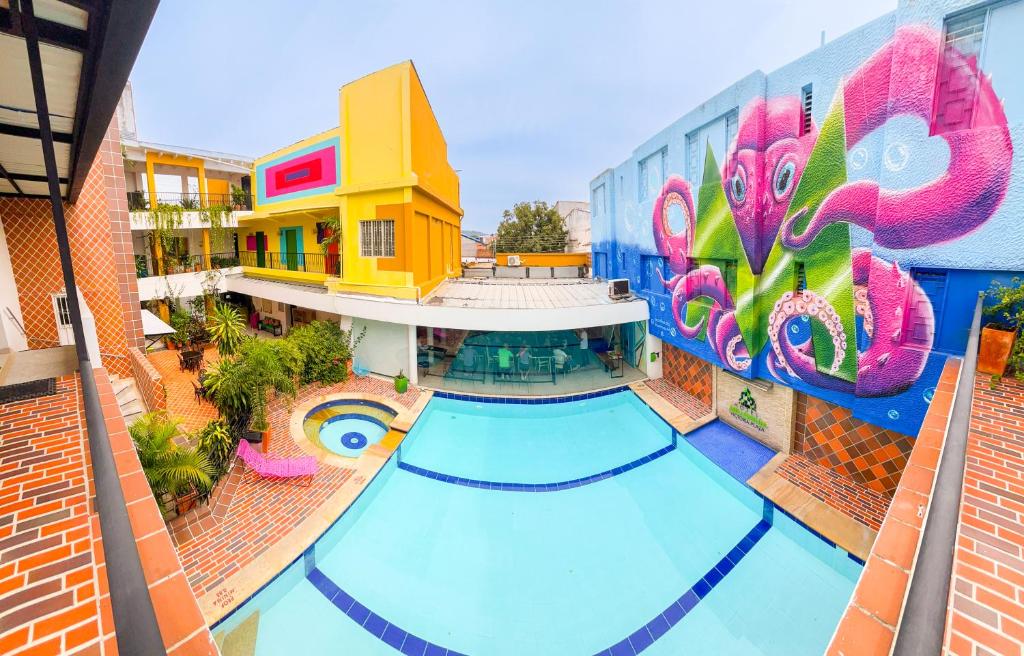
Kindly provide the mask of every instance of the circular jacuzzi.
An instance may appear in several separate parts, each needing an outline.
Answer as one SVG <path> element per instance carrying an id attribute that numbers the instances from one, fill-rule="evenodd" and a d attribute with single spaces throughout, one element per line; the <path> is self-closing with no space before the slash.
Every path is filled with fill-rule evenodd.
<path id="1" fill-rule="evenodd" d="M 312 444 L 330 453 L 353 458 L 357 457 L 368 447 L 379 442 L 387 433 L 391 422 L 397 415 L 396 411 L 385 404 L 359 399 L 336 399 L 318 405 L 306 413 L 303 423 L 303 433 Z"/>

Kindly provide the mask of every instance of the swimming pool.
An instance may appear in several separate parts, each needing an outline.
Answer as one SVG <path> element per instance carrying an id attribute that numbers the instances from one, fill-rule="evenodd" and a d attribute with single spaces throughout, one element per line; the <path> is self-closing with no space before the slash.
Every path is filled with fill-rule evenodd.
<path id="1" fill-rule="evenodd" d="M 391 422 L 398 415 L 395 410 L 383 404 L 361 399 L 342 398 L 329 401 L 318 405 L 307 412 L 303 419 L 303 433 L 313 445 L 335 454 L 354 458 L 359 456 L 367 447 L 380 441 L 387 432 Z"/>
<path id="2" fill-rule="evenodd" d="M 821 654 L 848 601 L 862 565 L 796 523 L 710 461 L 662 421 L 630 391 L 569 402 L 540 404 L 499 404 L 433 398 L 400 449 L 346 514 L 301 558 L 213 630 L 226 639 L 225 652 L 255 636 L 256 653 L 449 654 L 634 654 L 722 653 Z"/>

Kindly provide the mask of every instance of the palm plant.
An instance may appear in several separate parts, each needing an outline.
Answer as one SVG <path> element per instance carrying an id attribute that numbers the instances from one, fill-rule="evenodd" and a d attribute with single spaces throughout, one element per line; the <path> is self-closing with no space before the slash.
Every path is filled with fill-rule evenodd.
<path id="1" fill-rule="evenodd" d="M 180 425 L 164 412 L 151 412 L 144 415 L 129 428 L 129 433 L 134 441 L 142 469 L 159 504 L 167 493 L 177 498 L 190 492 L 203 492 L 212 486 L 213 469 L 206 454 L 195 448 L 175 444 L 174 439 L 180 432 Z"/>
<path id="2" fill-rule="evenodd" d="M 208 327 L 210 339 L 216 344 L 221 357 L 233 355 L 246 337 L 244 324 L 237 309 L 227 304 L 218 303 L 208 319 Z"/>
<path id="3" fill-rule="evenodd" d="M 338 245 L 340 249 L 342 234 L 342 227 L 340 215 L 334 215 L 326 218 L 324 222 L 324 237 L 320 245 L 321 250 L 326 255 L 329 251 L 329 247 L 333 245 Z"/>
<path id="4" fill-rule="evenodd" d="M 261 432 L 267 430 L 266 410 L 267 396 L 270 390 L 291 396 L 296 393 L 295 380 L 302 366 L 302 357 L 295 346 L 286 340 L 251 339 L 243 341 L 234 359 L 221 361 L 208 368 L 204 383 L 218 409 L 231 426 L 235 426 L 243 419 L 250 419 L 252 429 Z"/>

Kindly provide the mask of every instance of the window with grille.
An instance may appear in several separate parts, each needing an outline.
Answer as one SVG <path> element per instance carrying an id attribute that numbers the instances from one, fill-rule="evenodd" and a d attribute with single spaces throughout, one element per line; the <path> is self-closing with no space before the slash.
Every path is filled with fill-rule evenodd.
<path id="1" fill-rule="evenodd" d="M 738 132 L 738 111 L 733 110 L 726 117 L 726 150 L 730 147 Z"/>
<path id="2" fill-rule="evenodd" d="M 801 97 L 801 136 L 811 132 L 813 119 L 812 111 L 813 109 L 813 89 L 811 83 L 803 87 Z"/>
<path id="3" fill-rule="evenodd" d="M 360 238 L 360 256 L 365 257 L 395 257 L 395 221 L 390 219 L 382 220 L 363 220 L 359 222 Z"/>
<path id="4" fill-rule="evenodd" d="M 661 190 L 665 180 L 665 164 L 666 150 L 662 149 L 640 161 L 639 166 L 638 183 L 639 200 L 643 201 L 656 196 Z"/>
<path id="5" fill-rule="evenodd" d="M 932 129 L 932 134 L 940 134 L 972 127 L 979 80 L 974 70 L 981 66 L 982 52 L 984 41 L 987 12 L 983 11 L 945 20 L 943 49 L 944 54 L 938 73 Z"/>
<path id="6" fill-rule="evenodd" d="M 699 183 L 698 174 L 699 159 L 698 146 L 698 135 L 696 132 L 686 135 L 687 163 L 687 178 L 690 183 L 695 185 Z"/>

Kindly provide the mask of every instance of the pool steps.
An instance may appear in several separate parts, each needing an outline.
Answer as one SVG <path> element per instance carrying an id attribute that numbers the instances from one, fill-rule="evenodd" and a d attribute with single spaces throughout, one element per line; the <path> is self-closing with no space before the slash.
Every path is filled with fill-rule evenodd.
<path id="1" fill-rule="evenodd" d="M 215 633 L 214 638 L 222 656 L 251 656 L 255 654 L 260 613 L 257 609 L 234 629 L 226 633 L 222 631 Z"/>

